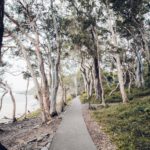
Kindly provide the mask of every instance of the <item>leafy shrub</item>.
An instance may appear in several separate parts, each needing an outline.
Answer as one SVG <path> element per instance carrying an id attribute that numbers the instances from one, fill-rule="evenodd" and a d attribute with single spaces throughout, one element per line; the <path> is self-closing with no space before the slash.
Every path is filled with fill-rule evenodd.
<path id="1" fill-rule="evenodd" d="M 94 111 L 92 112 L 93 116 L 103 127 L 104 131 L 105 131 L 109 134 L 110 134 L 111 139 L 115 142 L 118 147 L 119 150 L 148 150 L 150 146 L 150 97 L 143 97 L 145 98 L 141 98 L 134 100 L 127 104 L 119 104 L 113 105 L 108 108 L 104 108 L 100 110 Z"/>
<path id="2" fill-rule="evenodd" d="M 67 104 L 71 102 L 73 98 L 72 95 L 68 95 L 67 98 Z"/>
<path id="3" fill-rule="evenodd" d="M 80 100 L 82 104 L 90 102 L 89 101 L 88 96 L 86 92 L 83 92 L 80 96 Z"/>
<path id="4" fill-rule="evenodd" d="M 101 103 L 101 100 L 97 100 L 95 97 L 95 94 L 93 94 L 93 96 L 89 98 L 88 97 L 87 93 L 85 92 L 83 92 L 80 96 L 80 100 L 82 104 L 89 103 L 90 102 L 92 104 L 97 104 Z"/>

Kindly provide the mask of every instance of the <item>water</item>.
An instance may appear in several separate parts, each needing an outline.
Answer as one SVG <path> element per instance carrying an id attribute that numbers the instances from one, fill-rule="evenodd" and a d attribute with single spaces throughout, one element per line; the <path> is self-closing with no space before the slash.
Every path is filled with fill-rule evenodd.
<path id="1" fill-rule="evenodd" d="M 13 105 L 10 97 L 8 93 L 3 100 L 3 104 L 2 109 L 0 112 L 0 120 L 5 117 L 10 118 L 12 118 Z M 14 94 L 14 96 L 16 100 L 16 117 L 18 117 L 22 116 L 25 112 L 25 100 L 26 98 L 24 94 Z M 39 108 L 39 104 L 37 100 L 35 99 L 34 98 L 32 95 L 28 95 L 28 103 L 27 110 L 31 111 L 29 112 L 37 110 Z"/>

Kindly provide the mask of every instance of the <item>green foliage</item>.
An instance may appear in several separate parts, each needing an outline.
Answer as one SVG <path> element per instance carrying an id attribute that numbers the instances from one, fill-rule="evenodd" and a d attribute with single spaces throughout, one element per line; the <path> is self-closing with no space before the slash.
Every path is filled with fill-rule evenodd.
<path id="1" fill-rule="evenodd" d="M 146 64 L 145 63 L 145 69 L 146 67 L 144 74 L 145 72 L 144 76 L 145 80 L 145 86 L 148 88 L 150 88 L 150 65 Z"/>
<path id="2" fill-rule="evenodd" d="M 132 99 L 140 97 L 149 96 L 150 94 L 150 88 L 132 88 L 131 90 L 131 94 L 128 94 L 129 100 L 134 100 Z"/>
<path id="3" fill-rule="evenodd" d="M 83 92 L 80 96 L 80 100 L 82 104 L 88 103 L 89 101 L 88 96 L 86 92 Z"/>
<path id="4" fill-rule="evenodd" d="M 89 103 L 90 102 L 92 104 L 98 104 L 102 102 L 100 100 L 96 100 L 95 95 L 94 93 L 93 96 L 89 98 L 88 97 L 87 93 L 85 92 L 83 92 L 80 96 L 80 100 L 82 104 Z"/>
<path id="5" fill-rule="evenodd" d="M 134 100 L 127 104 L 120 104 L 109 106 L 111 107 L 100 109 L 102 110 L 94 111 L 92 114 L 95 119 L 103 126 L 104 131 L 105 131 L 109 134 L 110 134 L 112 141 L 115 142 L 118 147 L 119 150 L 148 150 L 150 146 L 150 116 L 150 97 L 146 97 Z"/>
<path id="6" fill-rule="evenodd" d="M 67 104 L 70 104 L 73 98 L 71 95 L 68 95 L 67 98 Z"/>
<path id="7" fill-rule="evenodd" d="M 37 110 L 27 114 L 26 117 L 27 119 L 34 118 L 38 117 L 41 113 L 41 109 L 37 109 Z M 19 118 L 18 121 L 22 121 L 24 119 L 24 115 L 23 117 Z"/>
<path id="8" fill-rule="evenodd" d="M 106 96 L 105 101 L 107 103 L 115 103 L 122 102 L 122 97 L 121 99 L 120 91 L 116 91 L 118 92 L 114 92 L 111 96 L 107 95 L 109 96 Z"/>
<path id="9" fill-rule="evenodd" d="M 118 103 L 122 102 L 122 99 L 119 88 L 117 90 L 112 93 L 113 94 L 109 96 L 110 92 L 114 89 L 115 89 L 116 85 L 112 84 L 110 88 L 105 84 L 104 83 L 105 98 L 105 102 L 108 103 Z M 127 88 L 126 91 L 126 92 L 128 96 L 128 99 L 131 101 L 135 99 L 136 98 L 138 98 L 146 96 L 150 96 L 150 88 L 137 88 L 133 87 L 132 86 L 131 91 L 130 95 Z M 93 104 L 98 104 L 102 102 L 100 101 L 95 99 L 94 93 L 93 95 L 89 100 L 87 94 L 88 93 L 83 92 L 80 96 L 81 103 L 87 103 L 91 102 Z"/>
<path id="10" fill-rule="evenodd" d="M 36 111 L 32 112 L 27 115 L 27 118 L 35 118 L 39 116 L 41 112 L 41 109 L 37 109 Z"/>

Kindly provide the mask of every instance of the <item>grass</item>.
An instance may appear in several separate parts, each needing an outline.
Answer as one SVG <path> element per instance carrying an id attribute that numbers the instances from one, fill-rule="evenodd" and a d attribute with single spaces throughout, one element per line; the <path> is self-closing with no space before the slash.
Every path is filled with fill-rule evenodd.
<path id="1" fill-rule="evenodd" d="M 150 94 L 150 88 L 131 88 L 131 93 L 129 94 L 127 89 L 126 88 L 126 92 L 130 101 L 134 100 L 135 98 L 139 98 L 139 97 L 141 98 L 145 96 L 149 96 Z M 110 97 L 109 94 L 110 93 L 112 89 L 110 89 L 106 87 L 104 87 L 105 91 L 105 102 L 108 103 L 118 103 L 122 102 L 122 100 L 119 89 L 117 89 Z M 89 99 L 88 100 L 87 94 L 88 93 L 84 92 L 80 95 L 80 99 L 82 104 L 87 103 L 89 103 L 89 101 L 93 104 L 97 104 L 101 103 L 101 100 L 96 100 L 95 97 L 94 93 L 93 96 Z M 115 88 L 115 86 L 112 87 Z"/>
<path id="2" fill-rule="evenodd" d="M 101 100 L 96 100 L 95 95 L 94 95 L 90 98 L 88 98 L 88 96 L 86 92 L 83 92 L 80 96 L 80 100 L 82 104 L 89 103 L 89 102 L 93 104 L 97 104 L 101 103 Z"/>
<path id="3" fill-rule="evenodd" d="M 32 112 L 28 114 L 27 114 L 26 118 L 34 118 L 38 117 L 41 113 L 41 109 L 37 109 L 37 110 Z"/>
<path id="4" fill-rule="evenodd" d="M 95 111 L 92 112 L 92 116 L 94 117 L 96 121 L 98 121 L 100 125 L 102 125 L 104 131 L 108 133 L 110 136 L 113 142 L 117 145 L 118 149 L 119 150 L 149 150 L 150 146 L 150 96 L 149 96 L 141 98 L 135 99 L 127 104 L 121 104 L 111 105 L 110 107 Z"/>
<path id="5" fill-rule="evenodd" d="M 27 114 L 26 117 L 28 119 L 34 118 L 38 117 L 41 113 L 41 109 L 37 109 L 37 110 Z M 24 118 L 24 116 L 23 116 L 19 118 L 18 117 L 18 121 L 22 121 Z"/>

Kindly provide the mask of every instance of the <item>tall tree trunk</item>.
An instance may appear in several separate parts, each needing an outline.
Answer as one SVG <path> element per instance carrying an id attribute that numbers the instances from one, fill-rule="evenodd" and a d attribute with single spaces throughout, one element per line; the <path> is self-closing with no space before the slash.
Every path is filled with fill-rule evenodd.
<path id="1" fill-rule="evenodd" d="M 77 75 L 75 75 L 74 80 L 75 92 L 77 98 L 78 95 L 78 86 Z"/>
<path id="2" fill-rule="evenodd" d="M 64 107 L 66 102 L 66 98 L 65 93 L 66 95 L 65 90 L 66 92 L 65 88 L 61 74 L 59 77 L 60 81 L 60 85 L 62 93 L 61 97 L 61 101 L 60 104 L 61 102 L 60 106 L 61 104 L 60 108 L 61 106 L 61 111 L 64 111 Z"/>
<path id="3" fill-rule="evenodd" d="M 54 31 L 56 35 L 55 41 L 56 40 L 57 56 L 56 60 L 55 60 L 51 58 L 51 64 L 52 74 L 52 78 L 53 82 L 52 80 L 51 95 L 51 106 L 50 113 L 53 118 L 56 114 L 57 116 L 56 105 L 56 101 L 57 95 L 59 84 L 59 69 L 60 63 L 61 47 L 61 43 L 60 36 L 58 32 L 57 22 L 56 21 L 56 17 L 54 11 L 53 4 L 53 0 L 51 0 L 51 2 L 52 15 L 53 23 Z"/>
<path id="4" fill-rule="evenodd" d="M 138 88 L 143 87 L 144 87 L 145 84 L 144 83 L 143 70 L 143 64 L 140 51 L 136 51 L 136 57 L 137 55 L 136 64 L 136 85 Z"/>
<path id="5" fill-rule="evenodd" d="M 43 102 L 46 115 L 46 120 L 50 120 L 50 106 L 49 91 L 49 87 L 48 82 L 45 71 L 44 63 L 42 55 L 40 50 L 40 46 L 39 35 L 37 31 L 35 29 L 36 41 L 36 53 L 38 61 L 38 66 L 40 71 L 40 75 L 42 82 L 42 90 Z"/>
<path id="6" fill-rule="evenodd" d="M 16 102 L 14 96 L 10 87 L 8 87 L 9 89 L 9 93 L 13 104 L 13 108 L 12 117 L 13 122 L 14 122 L 18 121 L 16 119 Z"/>
<path id="7" fill-rule="evenodd" d="M 8 92 L 6 90 L 1 97 L 0 100 L 0 111 L 1 111 L 3 104 L 3 100 L 5 96 Z"/>
<path id="8" fill-rule="evenodd" d="M 53 117 L 57 115 L 56 106 L 57 93 L 59 84 L 58 69 L 59 68 L 55 68 L 57 67 L 53 64 L 51 68 L 52 70 L 52 77 L 51 92 L 51 107 L 50 111 L 51 117 Z"/>
<path id="9" fill-rule="evenodd" d="M 101 78 L 100 80 L 101 74 L 99 64 L 99 54 L 100 50 L 99 47 L 99 43 L 97 31 L 95 26 L 92 26 L 92 31 L 91 29 L 92 33 L 92 36 L 94 44 L 95 51 L 94 56 L 94 71 L 95 83 L 95 87 L 96 99 L 101 99 L 102 97 L 102 87 L 100 86 L 104 86 L 102 84 Z"/>
<path id="10" fill-rule="evenodd" d="M 90 94 L 89 92 L 90 96 L 92 96 L 93 92 L 94 80 L 93 73 L 91 69 L 91 71 L 90 84 Z"/>
<path id="11" fill-rule="evenodd" d="M 26 99 L 25 104 L 25 114 L 24 118 L 26 119 L 27 111 L 28 99 L 28 90 L 29 86 L 30 78 L 27 78 L 27 86 L 25 95 Z"/>
<path id="12" fill-rule="evenodd" d="M 99 76 L 99 62 L 97 57 L 95 56 L 93 60 L 94 62 L 94 81 L 95 89 L 96 99 L 99 100 L 101 99 L 101 92 L 102 94 L 101 88 Z"/>
<path id="13" fill-rule="evenodd" d="M 27 52 L 26 48 L 24 46 L 17 37 L 18 36 L 16 36 L 12 34 L 11 33 L 12 37 L 16 40 L 16 42 L 21 48 L 22 53 L 24 58 L 26 62 L 30 72 L 33 79 L 34 84 L 36 88 L 36 91 L 38 99 L 40 103 L 40 106 L 42 114 L 42 122 L 46 122 L 47 121 L 46 114 L 44 108 L 43 102 L 43 98 L 40 86 L 39 87 L 39 83 L 37 79 L 32 66 L 29 58 Z"/>
<path id="14" fill-rule="evenodd" d="M 120 55 L 118 54 L 115 55 L 116 60 L 117 72 L 119 82 L 120 90 L 123 102 L 124 103 L 128 102 L 127 94 L 126 94 L 124 85 L 123 74 L 121 66 Z"/>
<path id="15" fill-rule="evenodd" d="M 2 63 L 2 50 L 1 52 L 3 38 L 4 26 L 3 22 L 4 16 L 4 0 L 0 0 L 0 66 Z"/>
<path id="16" fill-rule="evenodd" d="M 65 86 L 64 89 L 64 105 L 67 105 L 67 90 Z"/>
<path id="17" fill-rule="evenodd" d="M 11 88 L 9 86 L 6 81 L 6 83 L 4 83 L 2 81 L 0 81 L 0 84 L 1 84 L 2 88 L 5 90 L 5 93 L 2 95 L 2 98 L 1 98 L 1 103 L 4 97 L 6 94 L 9 93 L 11 99 L 13 104 L 12 120 L 13 122 L 18 121 L 16 120 L 16 102 L 13 94 Z M 2 107 L 2 103 L 0 107 Z M 1 109 L 1 108 L 0 109 Z"/>
<path id="18" fill-rule="evenodd" d="M 102 79 L 102 73 L 100 73 L 99 76 L 100 80 L 101 92 L 102 105 L 106 106 L 104 105 L 106 105 L 105 102 L 104 91 Z M 99 64 L 100 64 L 100 63 L 99 62 Z M 100 66 L 99 67 L 100 69 Z"/>
<path id="19" fill-rule="evenodd" d="M 87 92 L 87 83 L 85 75 L 81 69 L 82 78 L 83 76 L 84 86 L 84 91 Z"/>
<path id="20" fill-rule="evenodd" d="M 128 100 L 127 95 L 125 89 L 124 83 L 123 76 L 122 68 L 120 67 L 122 67 L 119 53 L 117 53 L 117 49 L 116 49 L 113 51 L 117 54 L 115 54 L 116 62 L 117 71 L 119 83 L 121 96 L 122 96 L 123 103 L 126 103 Z M 112 14 L 110 11 L 109 5 L 107 4 L 106 3 L 106 7 L 109 19 L 109 24 L 110 32 L 112 33 L 111 35 L 112 43 L 115 44 L 113 45 L 117 47 L 118 45 L 116 34 L 114 30 L 114 28 L 112 24 L 112 17 L 113 19 Z"/>

